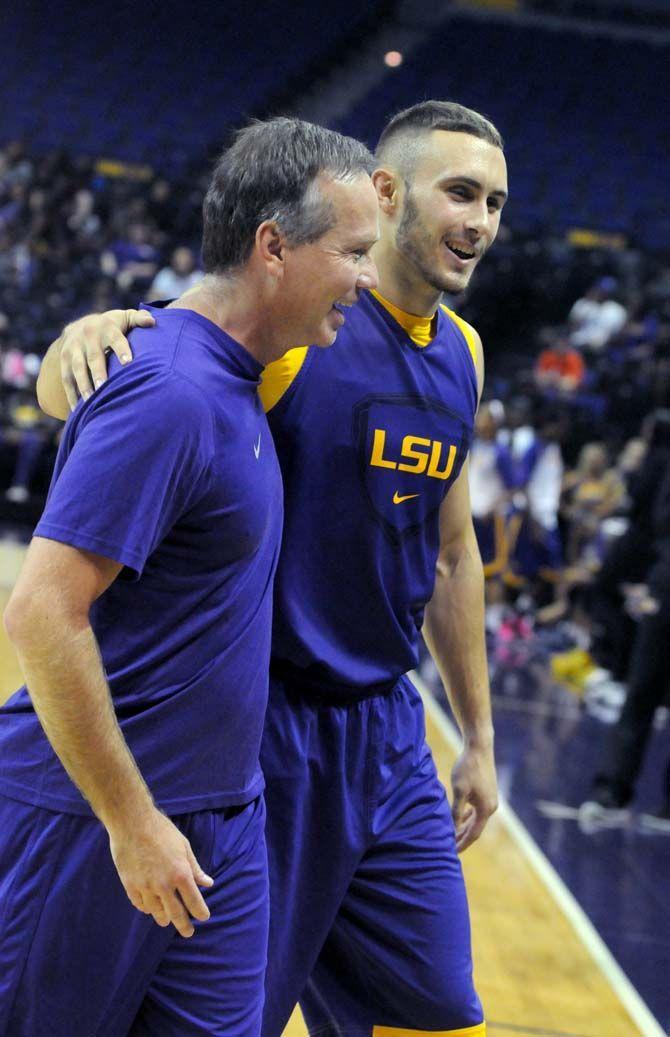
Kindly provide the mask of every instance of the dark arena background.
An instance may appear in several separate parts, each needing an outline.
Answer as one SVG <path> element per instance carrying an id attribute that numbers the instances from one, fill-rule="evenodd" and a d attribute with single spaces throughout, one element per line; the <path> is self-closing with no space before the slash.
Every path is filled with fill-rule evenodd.
<path id="1" fill-rule="evenodd" d="M 254 117 L 291 113 L 359 137 L 372 147 L 390 114 L 427 97 L 459 101 L 488 115 L 504 136 L 511 188 L 498 240 L 474 276 L 471 290 L 450 302 L 482 335 L 487 359 L 487 382 L 471 459 L 471 499 L 487 573 L 487 627 L 502 806 L 480 841 L 463 858 L 473 917 L 476 980 L 492 1037 L 658 1037 L 670 1027 L 670 739 L 668 687 L 648 706 L 640 772 L 629 790 L 603 780 L 599 767 L 605 746 L 650 654 L 664 651 L 664 595 L 651 576 L 668 553 L 670 464 L 670 2 L 666 0 L 437 0 L 202 2 L 119 2 L 25 4 L 4 11 L 0 55 L 0 604 L 5 604 L 48 487 L 61 427 L 36 407 L 35 384 L 42 356 L 67 322 L 88 312 L 176 296 L 199 276 L 200 210 L 212 160 L 233 130 Z M 455 750 L 454 726 L 429 657 L 422 664 L 431 744 L 446 782 Z M 0 641 L 1 700 L 21 682 L 17 665 L 5 638 Z M 297 1012 L 286 1034 L 305 1033 Z"/>

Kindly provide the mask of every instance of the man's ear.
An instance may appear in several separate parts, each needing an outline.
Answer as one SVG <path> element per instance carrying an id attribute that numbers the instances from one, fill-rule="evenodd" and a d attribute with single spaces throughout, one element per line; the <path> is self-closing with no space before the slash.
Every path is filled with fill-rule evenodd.
<path id="1" fill-rule="evenodd" d="M 255 249 L 259 258 L 266 269 L 272 276 L 279 277 L 283 276 L 286 244 L 285 239 L 276 221 L 266 220 L 257 227 L 255 239 Z"/>
<path id="2" fill-rule="evenodd" d="M 390 216 L 394 215 L 400 203 L 402 190 L 402 181 L 397 172 L 383 167 L 375 170 L 371 178 L 376 191 L 381 211 Z"/>

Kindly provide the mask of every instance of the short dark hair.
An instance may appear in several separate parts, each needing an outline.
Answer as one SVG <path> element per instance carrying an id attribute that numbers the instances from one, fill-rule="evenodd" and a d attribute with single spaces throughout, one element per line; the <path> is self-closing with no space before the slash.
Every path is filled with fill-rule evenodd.
<path id="1" fill-rule="evenodd" d="M 322 198 L 315 182 L 319 174 L 325 174 L 337 180 L 349 180 L 374 170 L 374 158 L 366 147 L 355 139 L 298 119 L 278 117 L 265 121 L 257 121 L 237 132 L 232 144 L 223 153 L 216 164 L 203 205 L 203 266 L 208 273 L 219 273 L 232 270 L 244 264 L 251 253 L 258 226 L 266 220 L 276 220 L 290 244 L 294 246 L 319 239 L 333 224 L 334 216 L 330 207 Z"/>
<path id="2" fill-rule="evenodd" d="M 376 149 L 377 161 L 388 161 L 392 155 L 406 175 L 413 166 L 417 148 L 412 146 L 412 140 L 436 130 L 467 133 L 486 141 L 495 147 L 504 150 L 504 143 L 501 135 L 493 123 L 480 113 L 455 102 L 436 100 L 426 100 L 403 110 L 392 117 L 383 130 Z"/>

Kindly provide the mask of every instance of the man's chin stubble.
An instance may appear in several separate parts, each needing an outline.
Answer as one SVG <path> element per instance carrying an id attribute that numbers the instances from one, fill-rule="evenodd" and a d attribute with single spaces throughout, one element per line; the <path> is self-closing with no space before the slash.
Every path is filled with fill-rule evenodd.
<path id="1" fill-rule="evenodd" d="M 470 277 L 464 280 L 456 276 L 452 278 L 448 276 L 438 276 L 426 273 L 424 275 L 427 281 L 432 287 L 438 291 L 452 295 L 456 295 L 465 291 L 468 286 L 470 281 Z"/>
<path id="2" fill-rule="evenodd" d="M 421 249 L 417 248 L 411 236 L 407 233 L 403 233 L 403 229 L 407 230 L 413 226 L 411 222 L 402 224 L 396 240 L 396 246 L 398 250 L 420 275 L 422 280 L 437 292 L 457 295 L 464 291 L 469 286 L 470 276 L 464 283 L 459 279 L 450 283 L 449 276 L 440 276 L 426 262 Z"/>

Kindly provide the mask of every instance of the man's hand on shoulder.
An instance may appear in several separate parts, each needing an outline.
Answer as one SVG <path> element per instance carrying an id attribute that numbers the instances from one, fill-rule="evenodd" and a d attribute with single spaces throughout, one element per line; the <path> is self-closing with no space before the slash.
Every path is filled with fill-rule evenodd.
<path id="1" fill-rule="evenodd" d="M 133 357 L 126 335 L 135 327 L 152 327 L 155 323 L 153 316 L 147 311 L 117 309 L 101 314 L 91 314 L 66 326 L 59 338 L 52 343 L 43 362 L 37 385 L 38 403 L 46 413 L 64 420 L 77 403 L 79 396 L 85 399 L 107 379 L 106 354 L 113 351 L 122 363 L 128 363 Z"/>
<path id="2" fill-rule="evenodd" d="M 74 322 L 66 327 L 57 341 L 60 363 L 61 380 L 71 409 L 75 407 L 79 396 L 85 399 L 107 379 L 106 354 L 113 351 L 123 365 L 132 359 L 132 352 L 126 336 L 134 327 L 150 327 L 156 323 L 149 311 L 131 309 L 125 310 L 118 309 L 99 314 L 91 314 Z"/>

